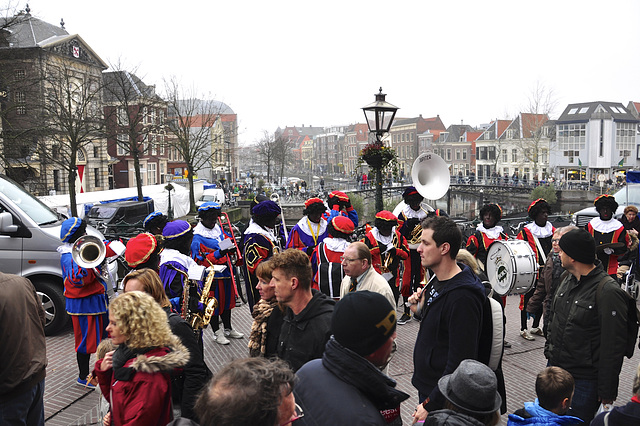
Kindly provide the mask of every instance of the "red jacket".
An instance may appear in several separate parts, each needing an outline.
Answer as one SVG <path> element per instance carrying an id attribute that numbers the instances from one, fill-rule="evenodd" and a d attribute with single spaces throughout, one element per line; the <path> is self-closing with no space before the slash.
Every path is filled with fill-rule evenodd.
<path id="1" fill-rule="evenodd" d="M 188 350 L 179 342 L 177 336 L 170 347 L 158 347 L 153 349 L 145 354 L 127 360 L 121 370 L 131 368 L 133 374 L 126 379 L 115 379 L 113 367 L 105 371 L 100 371 L 102 359 L 96 362 L 93 374 L 97 377 L 103 395 L 111 405 L 112 424 L 116 426 L 126 425 L 147 426 L 164 426 L 172 420 L 171 391 L 171 379 L 170 375 L 172 371 L 185 365 L 189 358 Z"/>

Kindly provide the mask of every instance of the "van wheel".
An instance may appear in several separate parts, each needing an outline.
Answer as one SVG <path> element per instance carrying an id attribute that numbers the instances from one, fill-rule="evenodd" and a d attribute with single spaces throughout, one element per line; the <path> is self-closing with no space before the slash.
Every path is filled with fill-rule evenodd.
<path id="1" fill-rule="evenodd" d="M 61 330 L 67 323 L 68 319 L 65 307 L 65 298 L 62 289 L 57 285 L 45 282 L 35 282 L 34 285 L 39 298 L 40 298 L 45 314 L 45 335 L 49 336 L 54 334 Z"/>

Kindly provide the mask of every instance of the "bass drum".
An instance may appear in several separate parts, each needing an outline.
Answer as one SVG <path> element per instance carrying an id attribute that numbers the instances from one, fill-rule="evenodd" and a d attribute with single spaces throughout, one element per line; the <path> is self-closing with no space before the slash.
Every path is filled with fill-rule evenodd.
<path id="1" fill-rule="evenodd" d="M 534 253 L 529 244 L 522 240 L 497 240 L 490 245 L 488 251 L 486 269 L 488 277 L 493 289 L 498 295 L 503 296 L 510 294 L 525 294 L 532 288 L 535 282 L 538 268 Z"/>

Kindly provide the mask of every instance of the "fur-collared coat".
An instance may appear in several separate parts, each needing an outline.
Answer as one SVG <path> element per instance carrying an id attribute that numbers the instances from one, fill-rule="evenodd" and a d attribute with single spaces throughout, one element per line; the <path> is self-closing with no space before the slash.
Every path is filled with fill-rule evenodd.
<path id="1" fill-rule="evenodd" d="M 102 393 L 111 405 L 112 425 L 165 425 L 172 420 L 171 397 L 171 374 L 174 369 L 185 366 L 189 359 L 189 354 L 187 350 L 180 342 L 178 338 L 174 336 L 169 347 L 156 347 L 143 354 L 139 354 L 127 360 L 122 367 L 115 370 L 111 368 L 105 371 L 100 371 L 102 360 L 96 362 L 94 374 L 98 379 Z"/>

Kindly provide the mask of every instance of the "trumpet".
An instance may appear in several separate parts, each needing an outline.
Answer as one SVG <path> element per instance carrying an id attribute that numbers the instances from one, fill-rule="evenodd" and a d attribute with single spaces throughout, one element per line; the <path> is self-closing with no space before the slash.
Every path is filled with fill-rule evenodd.
<path id="1" fill-rule="evenodd" d="M 281 219 L 285 240 L 285 245 L 288 240 L 288 233 L 286 225 L 284 216 L 284 212 L 280 203 L 280 197 L 278 193 L 274 192 L 270 197 L 271 201 L 275 202 L 281 209 Z"/>

